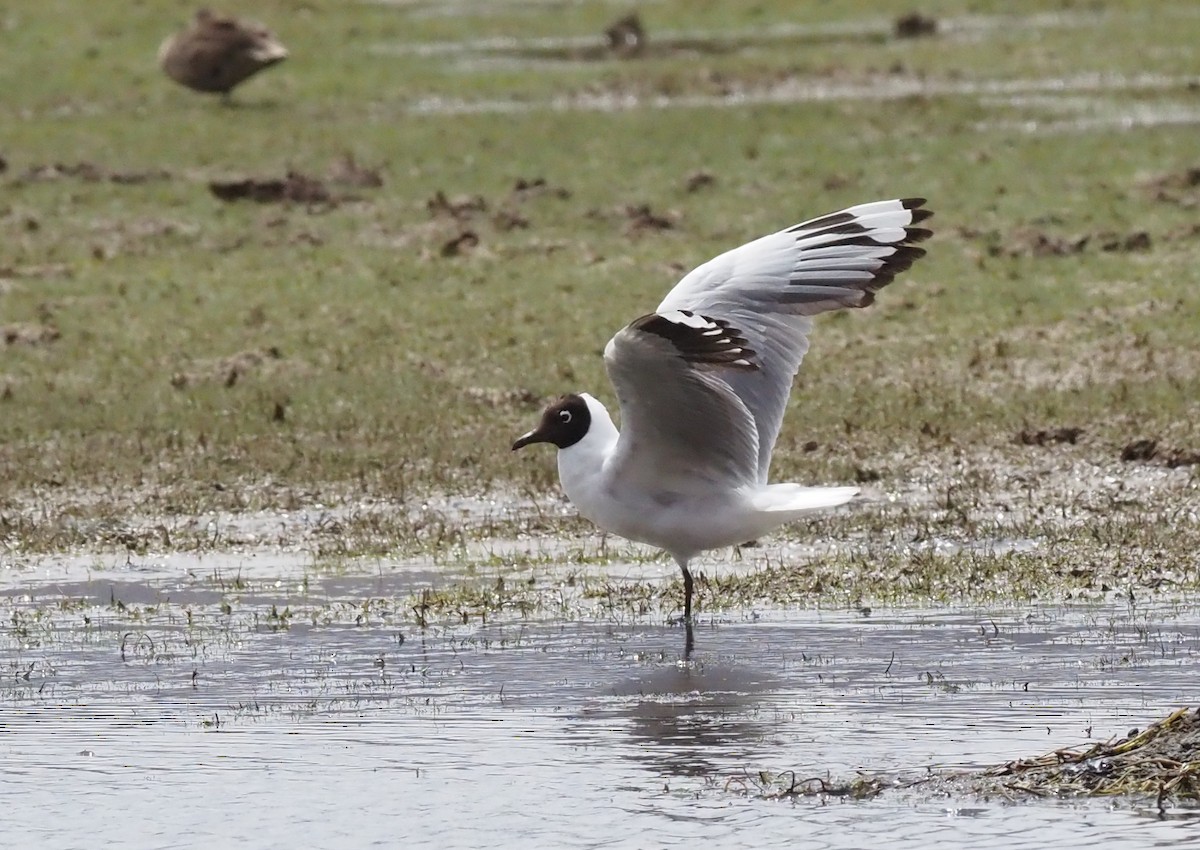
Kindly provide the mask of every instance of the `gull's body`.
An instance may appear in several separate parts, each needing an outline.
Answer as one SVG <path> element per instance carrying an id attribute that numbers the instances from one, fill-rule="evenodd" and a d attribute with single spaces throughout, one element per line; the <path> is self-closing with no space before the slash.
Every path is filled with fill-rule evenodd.
<path id="1" fill-rule="evenodd" d="M 793 381 L 807 348 L 812 316 L 838 308 L 868 306 L 877 292 L 925 252 L 911 244 L 927 237 L 930 232 L 913 226 L 930 215 L 919 198 L 863 204 L 794 226 L 724 253 L 686 275 L 653 313 L 637 319 L 613 336 L 604 351 L 605 363 L 620 405 L 623 430 L 619 432 L 604 406 L 588 394 L 565 395 L 546 409 L 539 427 L 517 440 L 514 450 L 537 441 L 557 444 L 560 481 L 567 495 L 582 515 L 609 532 L 667 550 L 681 567 L 685 585 L 685 622 L 691 619 L 692 577 L 687 563 L 700 552 L 752 540 L 810 512 L 847 503 L 859 491 L 851 487 L 815 487 L 768 483 L 769 463 Z"/>
<path id="2" fill-rule="evenodd" d="M 217 14 L 206 8 L 198 10 L 188 28 L 167 38 L 160 47 L 158 57 L 160 67 L 171 79 L 198 92 L 217 93 L 227 98 L 232 89 L 250 77 L 288 57 L 288 50 L 271 32 L 259 24 Z"/>

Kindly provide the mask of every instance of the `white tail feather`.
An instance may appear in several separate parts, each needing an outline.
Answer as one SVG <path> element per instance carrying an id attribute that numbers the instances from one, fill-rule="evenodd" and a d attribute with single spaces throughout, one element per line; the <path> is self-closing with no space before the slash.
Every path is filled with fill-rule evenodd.
<path id="1" fill-rule="evenodd" d="M 766 486 L 752 497 L 754 506 L 757 510 L 773 513 L 800 514 L 840 506 L 852 500 L 860 492 L 856 487 L 806 487 L 801 485 L 786 483 Z"/>

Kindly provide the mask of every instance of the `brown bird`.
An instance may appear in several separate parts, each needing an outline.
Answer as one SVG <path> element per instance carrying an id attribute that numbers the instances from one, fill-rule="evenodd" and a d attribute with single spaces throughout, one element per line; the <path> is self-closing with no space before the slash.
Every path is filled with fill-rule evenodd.
<path id="1" fill-rule="evenodd" d="M 158 60 L 162 69 L 171 79 L 195 91 L 220 94 L 227 100 L 232 89 L 261 70 L 288 58 L 288 50 L 268 29 L 256 23 L 242 21 L 201 8 L 187 28 L 165 40 L 159 49 Z"/>

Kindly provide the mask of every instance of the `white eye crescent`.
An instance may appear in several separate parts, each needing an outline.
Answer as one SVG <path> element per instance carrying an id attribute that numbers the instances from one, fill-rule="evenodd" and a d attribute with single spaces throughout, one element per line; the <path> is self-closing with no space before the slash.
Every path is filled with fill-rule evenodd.
<path id="1" fill-rule="evenodd" d="M 563 410 L 559 412 L 559 417 L 563 424 L 569 424 L 572 420 L 572 416 L 571 411 Z"/>

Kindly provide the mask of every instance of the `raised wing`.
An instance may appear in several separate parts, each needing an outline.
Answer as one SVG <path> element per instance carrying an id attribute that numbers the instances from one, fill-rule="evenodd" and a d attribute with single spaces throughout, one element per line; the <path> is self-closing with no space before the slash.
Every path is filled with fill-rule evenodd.
<path id="1" fill-rule="evenodd" d="M 930 231 L 914 226 L 933 214 L 924 208 L 925 199 L 909 198 L 863 204 L 801 223 L 729 251 L 694 269 L 673 288 L 658 307 L 658 314 L 686 311 L 735 327 L 753 352 L 756 370 L 723 371 L 718 378 L 742 401 L 752 417 L 757 433 L 756 478 L 761 483 L 766 483 L 771 457 L 794 378 L 807 349 L 812 315 L 846 307 L 864 307 L 873 302 L 874 294 L 926 252 L 913 244 L 931 236 Z"/>
<path id="2" fill-rule="evenodd" d="M 750 411 L 726 381 L 727 374 L 758 371 L 753 352 L 736 328 L 689 311 L 669 311 L 640 317 L 613 336 L 604 352 L 606 367 L 617 394 L 621 412 L 621 435 L 612 461 L 616 477 L 662 495 L 664 503 L 676 495 L 711 492 L 753 483 L 757 480 L 758 432 Z"/>

